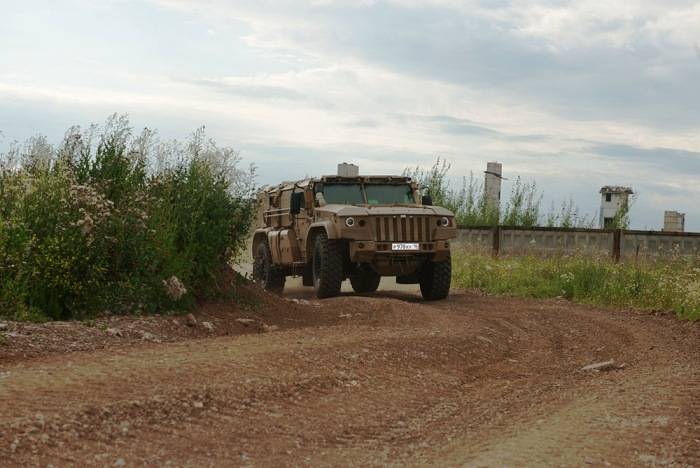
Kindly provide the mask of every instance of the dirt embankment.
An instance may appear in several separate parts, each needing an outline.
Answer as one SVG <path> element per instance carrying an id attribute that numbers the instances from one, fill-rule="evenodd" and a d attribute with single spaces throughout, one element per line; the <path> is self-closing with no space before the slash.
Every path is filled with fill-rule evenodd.
<path id="1" fill-rule="evenodd" d="M 414 292 L 381 292 L 372 297 L 346 296 L 317 302 L 298 290 L 279 298 L 264 295 L 262 304 L 250 290 L 249 303 L 208 305 L 196 313 L 194 322 L 186 317 L 114 318 L 89 324 L 9 325 L 0 355 L 0 465 L 192 465 L 477 465 L 700 465 L 700 324 L 678 321 L 670 316 L 598 310 L 561 301 L 536 301 L 489 297 L 458 291 L 445 301 L 424 304 Z M 582 370 L 585 365 L 614 359 L 606 371 Z"/>

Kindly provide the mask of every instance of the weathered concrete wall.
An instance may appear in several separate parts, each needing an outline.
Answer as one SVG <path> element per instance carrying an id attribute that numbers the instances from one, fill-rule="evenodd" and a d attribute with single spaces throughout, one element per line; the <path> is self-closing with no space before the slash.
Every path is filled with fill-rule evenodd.
<path id="1" fill-rule="evenodd" d="M 532 254 L 541 255 L 582 252 L 599 255 L 608 255 L 614 258 L 629 258 L 680 255 L 700 255 L 700 233 L 675 233 L 656 231 L 624 231 L 593 229 L 522 228 L 502 227 L 471 227 L 458 229 L 457 243 L 469 248 L 481 250 L 502 255 Z"/>
<path id="2" fill-rule="evenodd" d="M 606 254 L 610 253 L 613 245 L 613 232 L 607 231 L 562 231 L 531 229 L 524 230 L 507 229 L 501 229 L 500 254 L 514 254 L 526 252 L 541 253 L 573 252 L 584 251 Z"/>
<path id="3" fill-rule="evenodd" d="M 488 251 L 490 252 L 493 248 L 494 228 L 470 228 L 468 229 L 458 229 L 456 242 L 471 249 Z"/>
<path id="4" fill-rule="evenodd" d="M 668 255 L 696 255 L 700 254 L 700 234 L 696 233 L 673 233 L 649 231 L 625 231 L 622 236 L 621 243 L 621 252 L 623 257 L 651 256 Z"/>

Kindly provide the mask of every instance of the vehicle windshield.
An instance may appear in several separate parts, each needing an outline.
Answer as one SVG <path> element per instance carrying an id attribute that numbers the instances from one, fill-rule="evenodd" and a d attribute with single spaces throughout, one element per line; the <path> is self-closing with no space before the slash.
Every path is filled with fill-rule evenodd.
<path id="1" fill-rule="evenodd" d="M 361 184 L 325 184 L 323 191 L 323 196 L 327 204 L 363 204 L 365 203 Z"/>
<path id="2" fill-rule="evenodd" d="M 365 189 L 367 197 L 367 203 L 371 205 L 380 204 L 414 204 L 413 193 L 411 186 L 407 185 L 373 184 L 366 184 Z"/>
<path id="3" fill-rule="evenodd" d="M 322 191 L 326 203 L 331 204 L 342 204 L 355 205 L 367 203 L 371 205 L 414 204 L 413 191 L 410 185 L 397 184 L 346 184 L 333 183 L 329 184 L 324 184 Z"/>

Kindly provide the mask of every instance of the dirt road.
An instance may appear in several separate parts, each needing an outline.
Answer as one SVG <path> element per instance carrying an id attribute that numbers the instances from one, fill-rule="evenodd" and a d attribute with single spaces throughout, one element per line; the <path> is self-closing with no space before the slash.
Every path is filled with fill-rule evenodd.
<path id="1" fill-rule="evenodd" d="M 233 313 L 264 322 L 267 332 L 240 334 L 237 328 L 226 328 L 228 336 L 202 335 L 136 341 L 114 339 L 106 349 L 58 350 L 19 355 L 0 350 L 0 408 L 0 465 L 107 466 L 164 465 L 168 466 L 401 465 L 433 466 L 554 465 L 656 465 L 700 466 L 700 324 L 676 321 L 672 316 L 600 310 L 559 301 L 539 301 L 489 297 L 458 291 L 444 302 L 422 303 L 417 295 L 405 291 L 368 297 L 348 296 L 316 302 L 299 292 L 268 302 L 264 309 Z M 614 359 L 616 368 L 605 372 L 580 370 L 584 365 Z M 216 329 L 226 329 L 219 314 Z M 250 327 L 243 319 L 235 326 Z"/>

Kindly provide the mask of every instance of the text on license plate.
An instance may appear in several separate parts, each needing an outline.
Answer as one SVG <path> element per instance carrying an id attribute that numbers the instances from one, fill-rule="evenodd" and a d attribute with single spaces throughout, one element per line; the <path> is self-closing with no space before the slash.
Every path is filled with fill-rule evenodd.
<path id="1" fill-rule="evenodd" d="M 416 251 L 420 250 L 420 247 L 418 243 L 392 243 L 392 251 Z"/>

